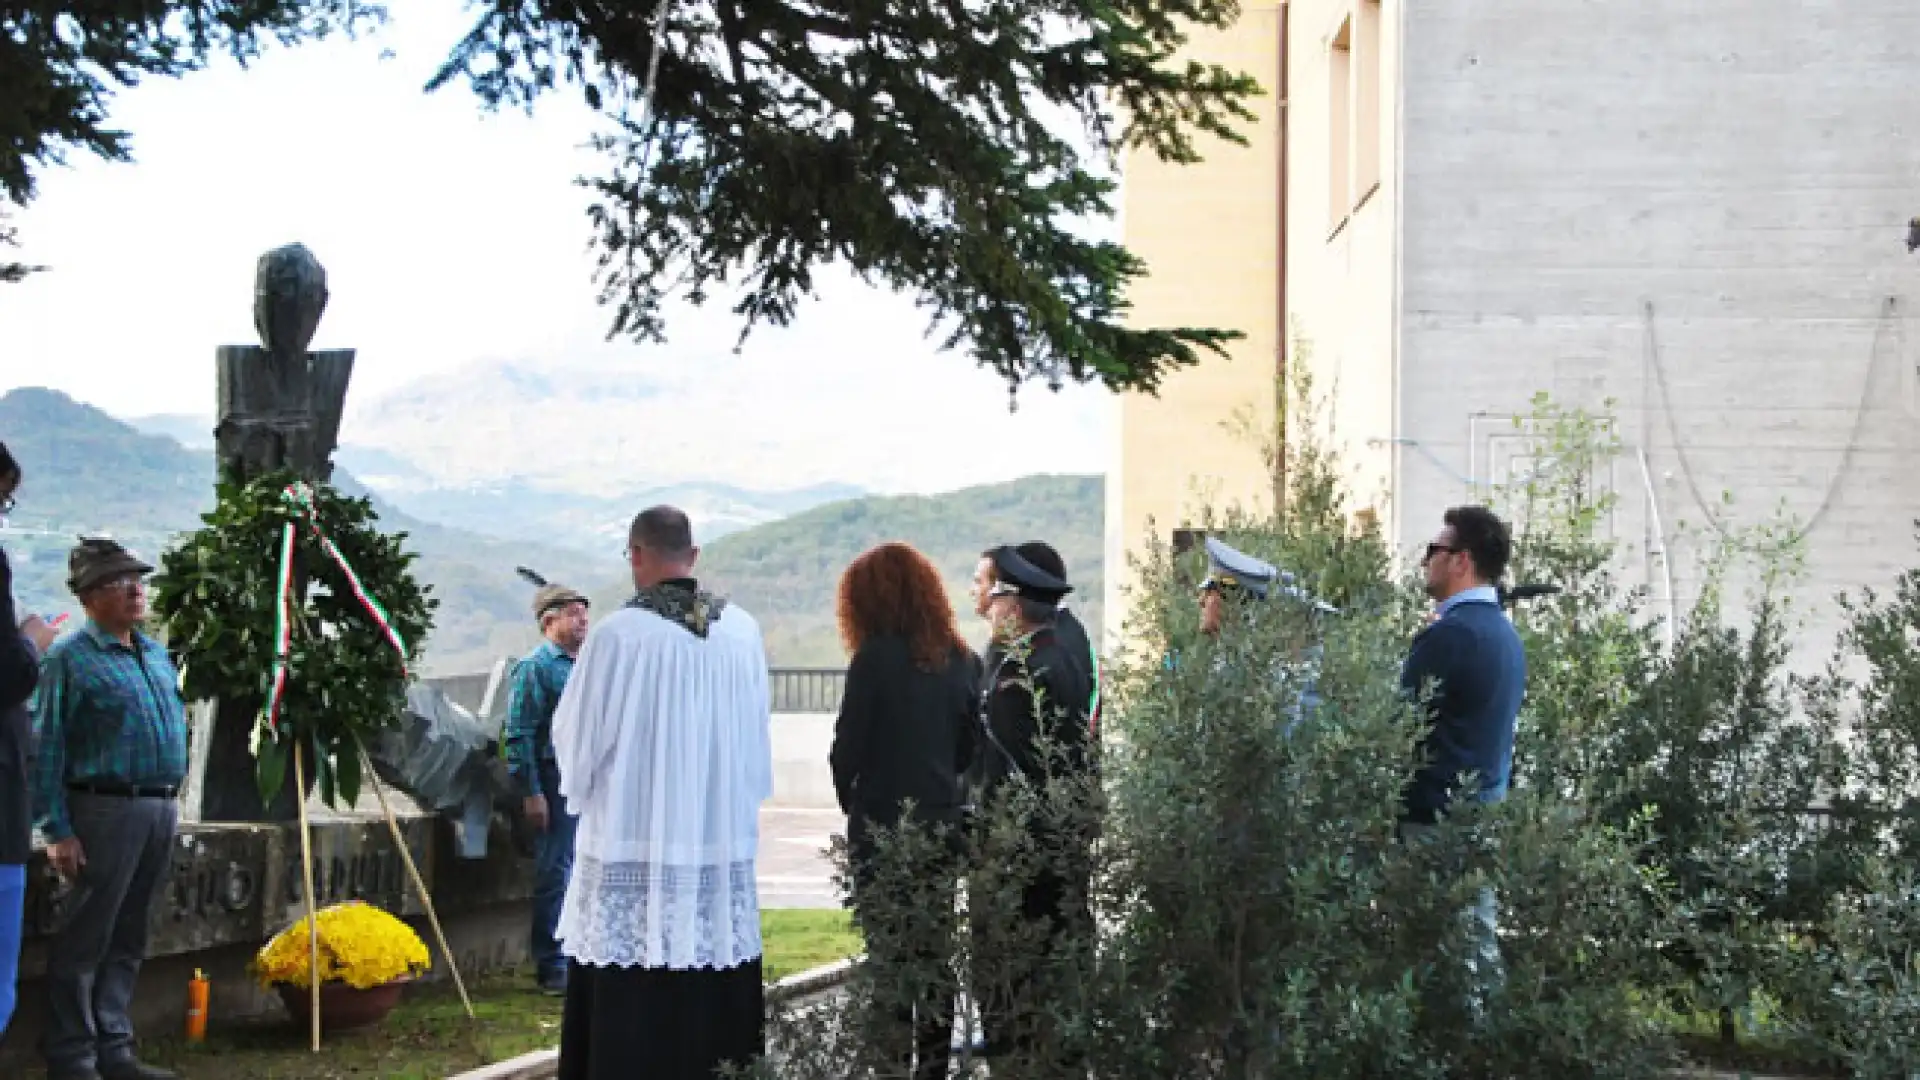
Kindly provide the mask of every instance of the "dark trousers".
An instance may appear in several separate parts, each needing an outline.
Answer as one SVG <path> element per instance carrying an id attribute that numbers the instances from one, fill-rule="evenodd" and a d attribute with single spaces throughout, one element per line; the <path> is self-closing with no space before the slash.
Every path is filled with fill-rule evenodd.
<path id="1" fill-rule="evenodd" d="M 86 859 L 67 905 L 68 918 L 49 943 L 45 981 L 49 1010 L 43 1050 L 51 1073 L 84 1072 L 98 1064 L 117 1064 L 134 1058 L 134 1035 L 129 1009 L 142 960 L 146 954 L 151 903 L 167 879 L 177 824 L 177 804 L 173 799 L 111 797 L 68 792 L 69 817 Z"/>
<path id="2" fill-rule="evenodd" d="M 567 972 L 567 959 L 562 955 L 555 935 L 572 869 L 578 818 L 565 812 L 565 801 L 559 793 L 560 778 L 557 766 L 553 761 L 542 761 L 539 766 L 540 782 L 548 806 L 548 828 L 535 839 L 535 876 L 532 901 L 531 955 L 540 979 L 547 981 L 562 979 Z"/>
<path id="3" fill-rule="evenodd" d="M 899 886 L 908 894 L 883 898 L 872 896 L 878 887 L 864 868 L 868 847 L 862 822 L 855 820 L 848 829 L 854 869 L 853 903 L 856 919 L 866 933 L 868 964 L 873 973 L 878 998 L 867 1021 L 873 1034 L 869 1042 L 891 1060 L 877 1074 L 911 1077 L 915 1080 L 946 1080 L 952 1049 L 957 982 L 952 971 L 952 944 L 957 925 L 955 902 L 960 864 L 959 850 L 922 868 L 911 882 Z M 892 915 L 891 925 L 874 924 Z"/>
<path id="4" fill-rule="evenodd" d="M 571 963 L 563 1014 L 557 1077 L 564 1080 L 716 1080 L 726 1065 L 748 1071 L 763 1054 L 765 1009 L 762 962 L 759 957 L 731 968 L 674 970 L 632 967 L 600 967 Z"/>
<path id="5" fill-rule="evenodd" d="M 1071 950 L 1088 945 L 1093 922 L 1083 888 L 1071 888 L 1067 878 L 1054 874 L 1041 874 L 1023 890 L 1019 918 L 1030 923 L 1045 920 L 1049 929 L 1038 953 L 1016 958 L 991 925 L 976 926 L 973 932 L 974 950 L 988 976 L 975 981 L 975 993 L 988 1050 L 996 1056 L 1012 1052 L 1031 1053 L 1037 1040 L 1040 1025 L 1049 1023 L 1048 988 L 1059 967 L 1071 963 Z"/>

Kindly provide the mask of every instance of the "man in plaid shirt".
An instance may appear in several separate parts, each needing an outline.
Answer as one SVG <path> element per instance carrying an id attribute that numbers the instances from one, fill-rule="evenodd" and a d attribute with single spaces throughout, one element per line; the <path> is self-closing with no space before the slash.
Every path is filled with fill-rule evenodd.
<path id="1" fill-rule="evenodd" d="M 535 593 L 532 610 L 546 640 L 514 668 L 510 684 L 509 711 L 505 739 L 509 772 L 521 795 L 527 821 L 538 831 L 532 916 L 531 951 L 540 987 L 553 996 L 565 994 L 567 967 L 555 935 L 571 871 L 577 818 L 563 805 L 551 729 L 553 716 L 588 629 L 588 600 L 582 594 L 557 584 L 546 584 Z"/>
<path id="2" fill-rule="evenodd" d="M 85 537 L 70 555 L 68 585 L 87 612 L 86 624 L 52 644 L 43 663 L 34 718 L 38 749 L 33 813 L 48 841 L 47 860 L 75 888 L 70 917 L 49 945 L 46 977 L 50 1009 L 44 1047 L 51 1080 L 172 1080 L 173 1073 L 137 1061 L 129 1007 L 147 946 L 150 905 L 168 876 L 177 819 L 176 795 L 188 769 L 188 728 L 176 670 L 163 647 L 137 628 L 146 611 L 146 576 L 153 568 L 110 539 Z"/>

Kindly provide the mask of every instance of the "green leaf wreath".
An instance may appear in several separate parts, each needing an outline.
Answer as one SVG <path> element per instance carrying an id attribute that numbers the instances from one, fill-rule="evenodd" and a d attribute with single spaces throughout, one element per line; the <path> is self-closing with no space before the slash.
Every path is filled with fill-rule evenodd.
<path id="1" fill-rule="evenodd" d="M 294 746 L 300 741 L 324 803 L 353 805 L 363 780 L 359 747 L 399 721 L 409 670 L 417 663 L 438 603 L 410 573 L 417 556 L 404 548 L 405 533 L 381 533 L 370 500 L 346 496 L 325 484 L 310 485 L 310 511 L 286 496 L 296 479 L 290 472 L 272 472 L 244 484 L 222 477 L 214 509 L 201 517 L 204 525 L 165 551 L 153 588 L 153 607 L 164 626 L 168 646 L 182 665 L 184 697 L 262 710 L 254 734 L 257 783 L 263 803 L 272 803 L 285 781 Z M 286 681 L 278 723 L 269 729 L 264 712 L 275 664 L 279 561 L 285 525 L 295 524 L 295 575 L 308 583 L 305 600 L 292 606 Z M 312 526 L 329 539 L 382 609 L 407 652 L 404 658 L 355 595 Z"/>

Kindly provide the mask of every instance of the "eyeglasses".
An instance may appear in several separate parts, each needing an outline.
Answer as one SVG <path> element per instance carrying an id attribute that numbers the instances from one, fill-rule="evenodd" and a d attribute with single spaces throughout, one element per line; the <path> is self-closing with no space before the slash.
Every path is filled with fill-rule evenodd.
<path id="1" fill-rule="evenodd" d="M 1464 550 L 1463 548 L 1435 543 L 1428 543 L 1422 561 L 1423 565 L 1430 562 L 1437 556 L 1444 553 L 1458 553 Z"/>

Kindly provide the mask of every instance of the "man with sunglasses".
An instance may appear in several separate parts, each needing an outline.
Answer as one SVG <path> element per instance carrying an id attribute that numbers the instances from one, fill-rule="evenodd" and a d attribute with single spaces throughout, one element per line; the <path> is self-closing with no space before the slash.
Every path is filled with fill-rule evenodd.
<path id="1" fill-rule="evenodd" d="M 1441 529 L 1422 557 L 1427 593 L 1436 603 L 1435 617 L 1414 639 L 1402 672 L 1402 688 L 1411 695 L 1424 697 L 1431 729 L 1425 747 L 1428 763 L 1418 774 L 1407 801 L 1406 819 L 1431 825 L 1460 792 L 1454 790 L 1459 775 L 1472 772 L 1479 786 L 1468 796 L 1484 803 L 1502 800 L 1508 787 L 1516 722 L 1528 669 L 1520 638 L 1500 605 L 1498 585 L 1511 557 L 1509 527 L 1484 506 L 1460 506 L 1446 511 Z"/>
<path id="2" fill-rule="evenodd" d="M 146 576 L 153 568 L 111 539 L 87 536 L 70 552 L 68 585 L 88 615 L 82 628 L 54 643 L 44 662 L 34 718 L 38 749 L 33 798 L 36 817 L 48 840 L 47 861 L 60 876 L 75 885 L 70 916 L 48 947 L 46 981 L 49 1011 L 44 1046 L 51 1080 L 171 1080 L 174 1074 L 137 1061 L 129 1007 L 147 946 L 150 906 L 167 877 L 177 824 L 177 794 L 188 767 L 188 730 L 176 670 L 163 647 L 138 629 L 146 610 Z"/>
<path id="3" fill-rule="evenodd" d="M 1428 837 L 1452 801 L 1461 797 L 1484 803 L 1500 802 L 1508 791 L 1517 716 L 1523 697 L 1527 668 L 1523 644 L 1501 605 L 1498 586 L 1511 556 L 1509 526 L 1484 506 L 1459 506 L 1446 511 L 1441 529 L 1423 553 L 1426 591 L 1437 604 L 1436 616 L 1415 636 L 1401 676 L 1402 691 L 1422 702 L 1430 727 L 1423 745 L 1424 762 L 1408 791 L 1400 829 L 1403 838 L 1416 842 Z M 1468 963 L 1475 984 L 1470 1008 L 1478 1015 L 1486 993 L 1496 987 L 1501 977 L 1496 930 L 1497 900 L 1490 888 L 1482 890 L 1471 914 L 1475 932 L 1475 950 Z M 1464 773 L 1475 776 L 1470 792 L 1457 789 Z"/>

